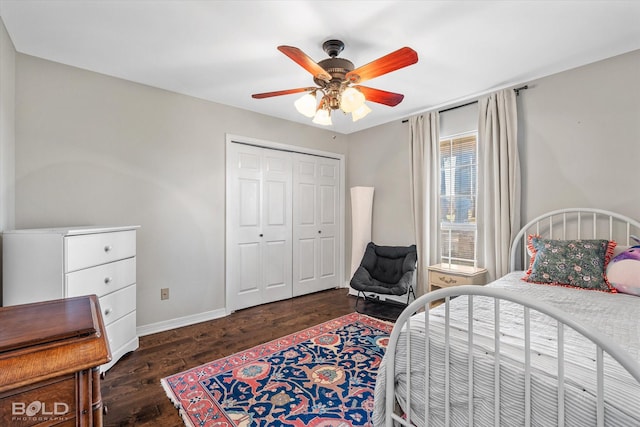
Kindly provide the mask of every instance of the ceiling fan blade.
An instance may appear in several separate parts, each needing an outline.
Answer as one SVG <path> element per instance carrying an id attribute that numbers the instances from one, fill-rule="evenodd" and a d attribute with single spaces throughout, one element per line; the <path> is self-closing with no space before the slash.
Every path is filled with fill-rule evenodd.
<path id="1" fill-rule="evenodd" d="M 271 97 L 291 94 L 305 92 L 310 91 L 318 89 L 314 87 L 306 87 L 304 88 L 300 88 L 284 90 L 271 92 L 261 93 L 252 95 L 252 98 L 257 99 L 261 99 Z"/>
<path id="2" fill-rule="evenodd" d="M 332 78 L 321 66 L 314 61 L 302 51 L 296 47 L 288 46 L 278 46 L 278 50 L 279 50 L 301 66 L 314 76 L 316 78 L 326 81 L 330 81 Z"/>
<path id="3" fill-rule="evenodd" d="M 404 95 L 373 88 L 358 85 L 354 87 L 360 90 L 364 95 L 367 101 L 375 102 L 389 106 L 395 106 L 399 104 L 403 99 Z"/>
<path id="4" fill-rule="evenodd" d="M 367 64 L 357 68 L 347 73 L 345 78 L 354 83 L 360 83 L 416 63 L 418 59 L 417 53 L 412 49 L 408 47 L 404 47 L 375 60 Z"/>

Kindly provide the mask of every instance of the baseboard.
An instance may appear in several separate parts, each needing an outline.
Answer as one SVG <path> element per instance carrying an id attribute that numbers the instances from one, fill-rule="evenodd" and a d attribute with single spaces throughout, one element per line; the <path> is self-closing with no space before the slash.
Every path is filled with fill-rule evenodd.
<path id="1" fill-rule="evenodd" d="M 228 315 L 226 309 L 219 309 L 193 315 L 191 315 L 169 320 L 154 323 L 137 327 L 136 329 L 138 336 L 143 336 L 165 331 L 198 323 L 223 317 Z"/>

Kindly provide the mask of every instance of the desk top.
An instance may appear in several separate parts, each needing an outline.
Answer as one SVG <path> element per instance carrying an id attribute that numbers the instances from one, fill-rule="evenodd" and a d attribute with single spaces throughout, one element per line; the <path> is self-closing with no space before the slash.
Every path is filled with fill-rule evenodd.
<path id="1" fill-rule="evenodd" d="M 0 308 L 0 353 L 60 341 L 67 339 L 92 335 L 97 332 L 97 325 L 96 314 L 89 297 L 81 297 L 4 307 Z"/>
<path id="2" fill-rule="evenodd" d="M 0 393 L 7 390 L 98 366 L 111 361 L 111 354 L 97 296 L 91 295 L 0 308 Z"/>

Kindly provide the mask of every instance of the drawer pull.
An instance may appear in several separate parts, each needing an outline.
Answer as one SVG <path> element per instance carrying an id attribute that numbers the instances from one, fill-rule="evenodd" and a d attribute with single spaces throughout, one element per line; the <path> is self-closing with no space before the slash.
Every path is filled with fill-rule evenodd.
<path id="1" fill-rule="evenodd" d="M 440 276 L 439 278 L 443 283 L 450 284 L 458 282 L 455 279 L 446 277 L 444 276 Z"/>
<path id="2" fill-rule="evenodd" d="M 109 284 L 112 282 L 112 278 L 110 277 L 105 277 L 104 282 L 104 283 L 108 285 Z"/>
<path id="3" fill-rule="evenodd" d="M 104 251 L 105 253 L 109 253 L 112 249 L 113 248 L 109 245 L 105 245 L 107 246 L 104 246 Z"/>
<path id="4" fill-rule="evenodd" d="M 104 310 L 104 315 L 107 316 L 110 314 L 111 314 L 112 310 L 111 308 L 108 308 Z"/>

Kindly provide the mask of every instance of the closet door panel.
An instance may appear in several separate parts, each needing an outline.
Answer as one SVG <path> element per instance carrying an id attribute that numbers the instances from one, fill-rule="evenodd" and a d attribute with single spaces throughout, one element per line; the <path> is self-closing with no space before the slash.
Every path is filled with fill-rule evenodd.
<path id="1" fill-rule="evenodd" d="M 292 165 L 290 153 L 275 150 L 263 149 L 263 179 L 264 197 L 262 205 L 264 221 L 261 229 L 263 250 L 264 257 L 262 266 L 263 276 L 263 302 L 270 302 L 292 297 L 292 214 L 291 210 L 292 196 Z"/>
<path id="2" fill-rule="evenodd" d="M 336 259 L 335 255 L 336 247 L 336 238 L 332 237 L 326 238 L 320 238 L 320 256 L 320 278 L 324 279 L 328 278 L 335 277 L 337 273 L 336 268 Z"/>
<path id="3" fill-rule="evenodd" d="M 297 188 L 297 195 L 298 199 L 297 204 L 298 208 L 296 222 L 298 226 L 307 226 L 314 227 L 316 223 L 316 188 L 313 184 L 300 183 Z"/>
<path id="4" fill-rule="evenodd" d="M 337 209 L 336 202 L 337 201 L 336 188 L 335 186 L 330 186 L 324 185 L 320 187 L 320 223 L 324 226 L 335 226 L 336 224 Z"/>
<path id="5" fill-rule="evenodd" d="M 242 308 L 252 306 L 260 303 L 261 299 L 260 270 L 256 267 L 261 264 L 260 246 L 259 242 L 254 242 L 237 245 L 237 260 L 235 260 L 234 273 L 234 293 L 238 301 L 236 308 Z"/>
<path id="6" fill-rule="evenodd" d="M 255 227 L 259 226 L 260 218 L 260 182 L 256 179 L 239 179 L 239 213 L 239 227 Z"/>
<path id="7" fill-rule="evenodd" d="M 294 282 L 299 283 L 313 281 L 316 279 L 316 267 L 314 262 L 308 262 L 308 260 L 314 260 L 316 257 L 316 242 L 315 238 L 310 238 L 304 239 L 298 239 L 298 247 L 297 272 L 294 277 Z"/>
<path id="8" fill-rule="evenodd" d="M 228 195 L 227 200 L 227 304 L 230 311 L 291 297 L 291 272 L 292 268 L 291 259 L 291 161 L 288 153 L 235 143 L 228 145 L 227 162 Z"/>
<path id="9" fill-rule="evenodd" d="M 335 159 L 320 158 L 318 166 L 319 175 L 317 181 L 320 195 L 319 200 L 320 224 L 319 224 L 321 247 L 319 263 L 320 269 L 318 288 L 325 289 L 340 286 L 338 278 L 338 262 L 339 250 L 338 246 L 339 224 L 339 161 Z"/>
<path id="10" fill-rule="evenodd" d="M 337 245 L 339 229 L 338 205 L 339 201 L 339 160 L 300 154 L 294 157 L 294 200 L 293 204 L 294 224 L 293 234 L 294 256 L 294 275 L 293 292 L 294 296 L 310 293 L 339 286 L 337 272 L 339 249 Z M 314 251 L 309 250 L 312 246 Z"/>
<path id="11" fill-rule="evenodd" d="M 288 244 L 284 241 L 271 241 L 266 244 L 264 250 L 264 278 L 265 288 L 277 293 L 276 289 L 289 286 L 289 282 L 290 271 L 288 268 L 290 264 L 289 260 L 291 255 L 288 249 Z"/>

